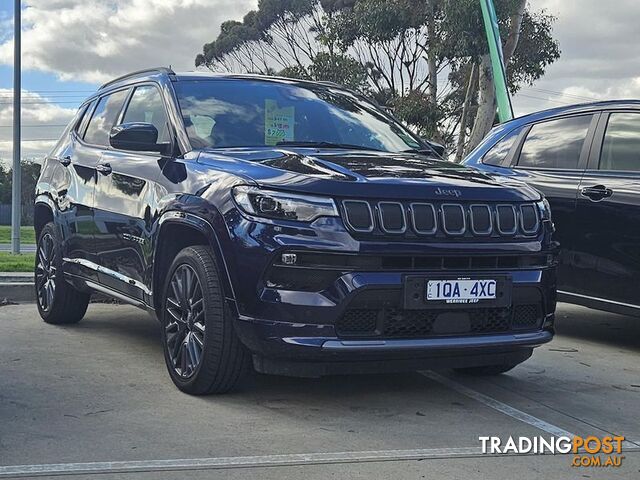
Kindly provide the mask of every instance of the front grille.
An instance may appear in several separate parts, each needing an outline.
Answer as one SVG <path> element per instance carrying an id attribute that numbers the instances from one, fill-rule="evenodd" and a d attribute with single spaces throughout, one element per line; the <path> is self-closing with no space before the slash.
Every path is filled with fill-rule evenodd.
<path id="1" fill-rule="evenodd" d="M 513 331 L 524 332 L 541 328 L 543 317 L 543 295 L 537 287 L 515 287 L 512 294 L 512 305 L 508 307 L 493 307 L 489 308 L 460 306 L 450 308 L 426 309 L 408 309 L 402 308 L 402 289 L 366 289 L 355 295 L 336 324 L 337 336 L 352 338 L 426 338 L 451 335 L 476 335 L 508 332 Z"/>
<path id="2" fill-rule="evenodd" d="M 467 335 L 497 333 L 508 331 L 511 327 L 512 317 L 512 308 L 481 308 L 451 311 L 429 310 L 410 310 L 395 308 L 372 309 L 360 308 L 348 309 L 336 325 L 337 334 L 341 337 L 371 337 L 394 338 L 426 338 L 435 336 L 454 335 Z"/>
<path id="3" fill-rule="evenodd" d="M 455 270 L 459 271 L 476 270 L 487 270 L 541 268 L 552 266 L 556 259 L 552 255 L 542 254 L 496 255 L 381 255 L 326 253 L 318 253 L 310 251 L 286 251 L 296 255 L 296 263 L 286 265 L 282 263 L 282 252 L 276 256 L 273 268 L 282 268 L 284 278 L 287 274 L 284 270 L 292 271 L 297 269 L 314 270 L 334 270 L 342 272 L 359 271 L 384 271 L 401 270 L 405 271 L 434 270 Z"/>
<path id="4" fill-rule="evenodd" d="M 539 232 L 540 224 L 538 210 L 535 204 L 529 203 L 519 204 L 435 202 L 430 203 L 418 202 L 394 202 L 388 201 L 372 202 L 361 200 L 342 200 L 341 205 L 342 216 L 348 229 L 357 235 L 387 236 L 391 238 L 401 239 L 409 237 L 422 239 L 437 238 L 482 239 L 480 238 L 506 239 L 536 236 Z"/>

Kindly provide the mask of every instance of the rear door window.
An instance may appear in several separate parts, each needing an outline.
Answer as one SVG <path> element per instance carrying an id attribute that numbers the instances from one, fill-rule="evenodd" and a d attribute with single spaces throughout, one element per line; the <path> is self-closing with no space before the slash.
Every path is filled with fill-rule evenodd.
<path id="1" fill-rule="evenodd" d="M 528 133 L 520 152 L 518 163 L 518 167 L 562 169 L 577 169 L 583 145 L 592 119 L 592 115 L 581 115 L 553 120 L 533 125 Z"/>
<path id="2" fill-rule="evenodd" d="M 109 145 L 109 134 L 111 129 L 117 120 L 123 104 L 128 94 L 128 90 L 121 90 L 102 97 L 99 101 L 87 128 L 84 139 L 87 143 L 105 147 Z"/>
<path id="3" fill-rule="evenodd" d="M 599 170 L 624 171 L 640 171 L 640 113 L 621 113 L 612 113 L 609 117 L 600 155 Z"/>

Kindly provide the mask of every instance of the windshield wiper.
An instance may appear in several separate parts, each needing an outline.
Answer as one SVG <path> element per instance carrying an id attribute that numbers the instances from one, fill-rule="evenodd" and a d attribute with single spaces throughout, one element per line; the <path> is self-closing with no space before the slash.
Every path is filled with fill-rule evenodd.
<path id="1" fill-rule="evenodd" d="M 358 145 L 320 141 L 315 142 L 313 141 L 281 141 L 276 144 L 276 146 L 304 147 L 315 148 L 331 148 L 344 149 L 363 150 L 384 151 L 376 148 L 360 145 Z"/>
<path id="2" fill-rule="evenodd" d="M 411 148 L 413 149 L 402 150 L 401 153 L 410 153 L 426 155 L 433 157 L 438 158 L 437 154 L 434 150 L 426 148 Z"/>

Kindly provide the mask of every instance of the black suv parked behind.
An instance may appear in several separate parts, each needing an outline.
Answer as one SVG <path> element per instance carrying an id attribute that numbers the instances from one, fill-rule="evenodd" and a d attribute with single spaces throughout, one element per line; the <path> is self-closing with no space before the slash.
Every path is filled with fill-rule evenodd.
<path id="1" fill-rule="evenodd" d="M 527 359 L 535 347 L 553 338 L 556 251 L 548 206 L 537 191 L 519 182 L 497 181 L 484 174 L 439 160 L 432 148 L 367 100 L 335 85 L 252 76 L 175 73 L 165 68 L 130 74 L 106 84 L 84 103 L 46 160 L 37 187 L 35 226 L 38 239 L 36 286 L 40 314 L 47 323 L 74 323 L 84 316 L 91 292 L 101 292 L 156 313 L 161 323 L 165 357 L 170 376 L 179 388 L 193 394 L 228 391 L 252 363 L 259 372 L 312 376 L 342 373 L 452 367 L 475 373 L 501 373 Z"/>

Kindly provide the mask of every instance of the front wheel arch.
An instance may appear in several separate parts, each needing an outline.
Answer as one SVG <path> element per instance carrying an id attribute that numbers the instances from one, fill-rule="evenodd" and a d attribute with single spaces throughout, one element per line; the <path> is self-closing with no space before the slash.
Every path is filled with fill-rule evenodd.
<path id="1" fill-rule="evenodd" d="M 161 305 L 161 290 L 168 270 L 177 254 L 186 247 L 201 245 L 209 247 L 217 261 L 222 286 L 225 297 L 235 299 L 229 273 L 223 255 L 217 235 L 209 222 L 199 217 L 189 214 L 183 214 L 179 212 L 169 212 L 160 219 L 156 244 L 154 250 L 154 256 L 152 280 L 154 296 L 153 301 L 156 312 Z"/>

